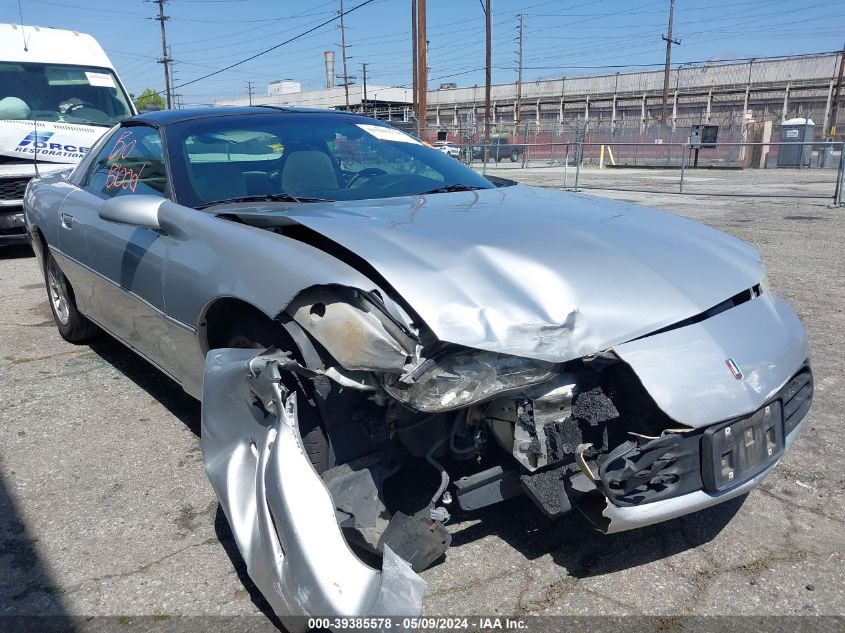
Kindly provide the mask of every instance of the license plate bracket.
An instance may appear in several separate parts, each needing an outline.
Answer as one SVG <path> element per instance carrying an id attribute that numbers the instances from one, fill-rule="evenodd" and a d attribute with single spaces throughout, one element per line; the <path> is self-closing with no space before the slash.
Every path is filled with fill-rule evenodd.
<path id="1" fill-rule="evenodd" d="M 707 429 L 702 437 L 702 478 L 706 491 L 719 492 L 732 487 L 749 479 L 776 462 L 784 451 L 783 422 L 782 407 L 780 401 L 775 401 L 763 407 L 747 418 L 727 422 Z"/>

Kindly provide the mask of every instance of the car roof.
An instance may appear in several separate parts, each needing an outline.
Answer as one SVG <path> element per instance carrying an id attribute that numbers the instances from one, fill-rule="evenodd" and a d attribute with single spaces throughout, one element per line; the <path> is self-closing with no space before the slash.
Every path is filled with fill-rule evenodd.
<path id="1" fill-rule="evenodd" d="M 192 120 L 225 116 L 235 116 L 264 115 L 276 113 L 306 113 L 329 114 L 354 114 L 348 112 L 336 110 L 277 106 L 205 106 L 192 108 L 164 110 L 142 113 L 127 120 L 123 123 L 142 122 L 154 125 L 159 127 Z"/>

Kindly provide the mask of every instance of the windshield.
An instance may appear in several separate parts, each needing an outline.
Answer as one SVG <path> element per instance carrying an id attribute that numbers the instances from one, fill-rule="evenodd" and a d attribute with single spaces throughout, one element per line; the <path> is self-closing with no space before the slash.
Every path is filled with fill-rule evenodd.
<path id="1" fill-rule="evenodd" d="M 180 203 L 195 207 L 217 202 L 251 197 L 268 199 L 286 196 L 305 202 L 319 200 L 361 200 L 420 194 L 494 188 L 492 183 L 445 153 L 425 145 L 415 138 L 374 119 L 351 115 L 296 112 L 279 112 L 255 115 L 228 115 L 221 107 L 220 116 L 187 121 L 165 128 L 176 197 Z"/>
<path id="2" fill-rule="evenodd" d="M 0 62 L 0 119 L 17 119 L 111 126 L 133 115 L 125 94 L 112 71 L 104 68 L 35 63 Z"/>

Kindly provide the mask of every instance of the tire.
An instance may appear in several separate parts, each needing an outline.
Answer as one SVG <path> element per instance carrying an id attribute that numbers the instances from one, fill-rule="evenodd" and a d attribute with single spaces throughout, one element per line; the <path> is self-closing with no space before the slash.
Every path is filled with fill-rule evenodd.
<path id="1" fill-rule="evenodd" d="M 300 433 L 306 453 L 317 473 L 321 474 L 330 468 L 330 447 L 317 408 L 308 404 L 311 394 L 299 394 L 297 415 Z M 227 347 L 263 349 L 273 346 L 278 346 L 282 349 L 287 347 L 285 338 L 281 333 L 278 326 L 269 321 L 265 321 L 253 318 L 247 318 L 238 323 L 232 330 L 227 338 Z"/>
<path id="2" fill-rule="evenodd" d="M 510 160 L 513 164 L 519 160 L 519 154 L 517 151 L 513 151 L 510 155 Z"/>
<path id="3" fill-rule="evenodd" d="M 48 300 L 54 320 L 60 335 L 64 340 L 76 344 L 82 344 L 94 339 L 98 332 L 97 326 L 80 313 L 75 303 L 75 299 L 72 288 L 49 249 L 46 249 L 45 278 Z"/>

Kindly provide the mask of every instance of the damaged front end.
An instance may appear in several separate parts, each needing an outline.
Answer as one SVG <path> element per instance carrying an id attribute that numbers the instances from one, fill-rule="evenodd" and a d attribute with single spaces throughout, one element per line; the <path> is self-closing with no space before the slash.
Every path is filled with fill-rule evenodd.
<path id="1" fill-rule="evenodd" d="M 208 354 L 203 393 L 203 448 L 206 467 L 252 578 L 279 615 L 418 614 L 424 583 L 417 574 L 443 555 L 452 541 L 445 525 L 456 508 L 469 512 L 525 493 L 550 518 L 577 508 L 604 532 L 615 532 L 673 518 L 742 494 L 768 473 L 797 435 L 812 400 L 812 377 L 801 323 L 781 300 L 758 286 L 728 307 L 603 351 L 558 363 L 470 348 L 438 340 L 399 298 L 342 286 L 319 286 L 303 291 L 278 318 L 298 349 L 214 350 Z M 305 417 L 318 420 L 328 451 L 317 458 L 301 434 Z M 746 371 L 739 380 L 726 360 Z"/>

